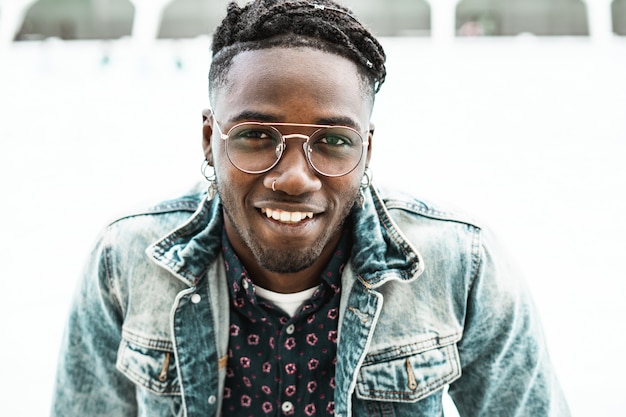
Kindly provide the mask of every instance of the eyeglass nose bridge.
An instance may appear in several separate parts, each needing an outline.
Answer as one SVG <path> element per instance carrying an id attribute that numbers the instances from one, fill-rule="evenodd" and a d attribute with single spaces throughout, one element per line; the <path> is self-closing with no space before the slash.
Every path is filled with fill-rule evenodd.
<path id="1" fill-rule="evenodd" d="M 304 139 L 303 146 L 305 157 L 311 166 L 312 164 L 310 160 L 310 154 L 309 156 L 311 150 L 309 146 L 308 147 L 308 142 L 311 136 L 306 135 L 302 134 L 289 134 L 285 135 L 281 134 L 281 142 L 277 145 L 275 153 L 276 153 L 277 160 L 273 166 L 277 165 L 280 161 L 286 149 L 286 140 L 294 138 L 300 139 Z"/>

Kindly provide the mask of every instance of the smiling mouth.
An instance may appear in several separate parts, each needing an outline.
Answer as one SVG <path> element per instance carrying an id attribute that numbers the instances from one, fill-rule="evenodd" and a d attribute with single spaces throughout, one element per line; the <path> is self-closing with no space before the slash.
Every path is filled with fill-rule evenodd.
<path id="1" fill-rule="evenodd" d="M 313 218 L 313 212 L 290 212 L 276 209 L 265 208 L 261 208 L 261 212 L 265 214 L 267 217 L 283 223 L 298 223 L 304 220 Z"/>

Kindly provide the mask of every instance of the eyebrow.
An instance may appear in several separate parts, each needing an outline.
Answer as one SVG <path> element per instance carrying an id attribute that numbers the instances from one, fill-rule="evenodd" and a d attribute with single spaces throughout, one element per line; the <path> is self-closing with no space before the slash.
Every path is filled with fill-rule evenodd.
<path id="1" fill-rule="evenodd" d="M 272 122 L 279 122 L 279 119 L 274 116 L 267 114 L 258 112 L 250 111 L 244 111 L 232 117 L 229 121 L 231 123 L 237 123 L 243 121 L 255 121 L 271 123 Z"/>
<path id="2" fill-rule="evenodd" d="M 323 118 L 318 120 L 318 124 L 335 125 L 339 125 L 351 127 L 358 131 L 362 131 L 363 127 L 353 119 L 349 117 L 333 117 L 329 118 Z"/>
<path id="3" fill-rule="evenodd" d="M 236 115 L 229 120 L 230 123 L 238 123 L 244 121 L 255 121 L 267 123 L 278 123 L 285 122 L 290 123 L 280 118 L 269 114 L 246 110 Z M 362 126 L 350 117 L 339 116 L 337 117 L 326 117 L 318 119 L 312 124 L 327 125 L 338 125 L 352 127 L 358 131 L 362 131 Z"/>

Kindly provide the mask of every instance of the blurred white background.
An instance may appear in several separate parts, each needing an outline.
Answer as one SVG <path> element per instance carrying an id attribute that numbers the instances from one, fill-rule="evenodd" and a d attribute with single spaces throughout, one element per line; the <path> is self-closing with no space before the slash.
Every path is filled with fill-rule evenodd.
<path id="1" fill-rule="evenodd" d="M 493 228 L 529 280 L 544 322 L 553 360 L 575 416 L 626 416 L 624 389 L 626 338 L 623 320 L 626 315 L 624 262 L 626 249 L 626 39 L 622 37 L 522 37 L 451 39 L 419 37 L 381 39 L 388 53 L 388 79 L 378 97 L 374 118 L 376 126 L 373 167 L 376 183 L 406 190 L 424 198 L 454 204 L 482 219 Z M 70 298 L 83 263 L 98 232 L 111 218 L 184 191 L 201 178 L 201 109 L 208 106 L 206 78 L 209 62 L 209 37 L 182 40 L 139 41 L 132 39 L 63 42 L 57 39 L 7 43 L 0 47 L 0 183 L 2 190 L 0 225 L 0 322 L 3 336 L 0 350 L 4 363 L 0 387 L 0 414 L 15 416 L 47 415 L 59 345 Z"/>

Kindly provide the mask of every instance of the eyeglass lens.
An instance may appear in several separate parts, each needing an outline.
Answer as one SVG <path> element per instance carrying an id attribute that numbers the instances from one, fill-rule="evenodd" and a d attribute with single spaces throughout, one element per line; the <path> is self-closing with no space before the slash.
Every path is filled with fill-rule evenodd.
<path id="1" fill-rule="evenodd" d="M 242 171 L 250 173 L 262 173 L 272 168 L 278 162 L 284 151 L 284 147 L 281 133 L 274 127 L 250 123 L 244 123 L 233 127 L 228 133 L 227 148 L 228 156 L 233 164 Z M 323 175 L 332 176 L 345 175 L 354 169 L 359 163 L 363 154 L 363 141 L 360 135 L 355 131 L 346 127 L 336 127 L 322 128 L 315 131 L 310 137 L 305 148 L 306 156 L 313 168 Z"/>

